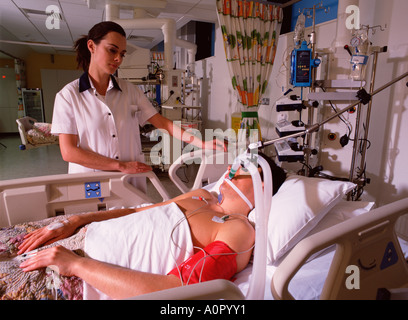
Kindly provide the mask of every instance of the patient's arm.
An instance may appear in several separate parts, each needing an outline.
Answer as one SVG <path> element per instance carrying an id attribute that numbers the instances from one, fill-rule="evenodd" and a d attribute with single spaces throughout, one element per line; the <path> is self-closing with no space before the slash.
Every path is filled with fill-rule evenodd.
<path id="1" fill-rule="evenodd" d="M 255 239 L 255 231 L 253 227 L 249 223 L 249 222 L 243 219 L 232 219 L 233 220 L 228 223 L 223 224 L 223 226 L 218 232 L 216 236 L 215 241 L 217 240 L 222 241 L 227 244 L 235 252 L 239 254 L 236 256 L 237 266 L 237 272 L 242 271 L 248 264 L 250 260 Z"/>
<path id="2" fill-rule="evenodd" d="M 118 209 L 116 210 L 111 210 L 74 215 L 66 218 L 66 222 L 63 226 L 54 229 L 50 229 L 46 226 L 30 233 L 25 236 L 23 243 L 19 246 L 19 250 L 18 254 L 21 254 L 25 252 L 30 251 L 44 245 L 47 245 L 59 240 L 64 239 L 72 235 L 79 228 L 93 222 L 102 221 L 120 217 L 136 212 L 139 209 Z"/>
<path id="3" fill-rule="evenodd" d="M 198 189 L 176 197 L 168 201 L 140 208 L 132 208 L 118 209 L 103 211 L 84 213 L 67 217 L 68 223 L 64 224 L 64 226 L 58 229 L 50 230 L 46 227 L 41 228 L 26 235 L 24 241 L 19 247 L 19 254 L 35 249 L 41 246 L 50 244 L 56 241 L 69 237 L 79 228 L 93 222 L 97 222 L 122 217 L 137 212 L 143 211 L 153 207 L 162 206 L 167 204 L 196 196 L 205 197 L 208 201 L 213 196 L 207 191 L 202 189 Z"/>
<path id="4" fill-rule="evenodd" d="M 62 247 L 55 247 L 38 252 L 36 256 L 25 261 L 19 266 L 26 272 L 53 265 L 57 266 L 59 274 L 67 276 L 77 276 L 92 286 L 98 289 L 114 299 L 121 299 L 152 292 L 166 289 L 176 287 L 181 285 L 180 279 L 173 275 L 161 275 L 137 271 L 117 266 L 87 258 L 81 257 Z"/>
<path id="5" fill-rule="evenodd" d="M 72 216 L 69 219 L 77 228 L 88 224 L 94 222 L 103 221 L 111 219 L 117 218 L 131 214 L 137 212 L 139 212 L 150 209 L 150 208 L 162 206 L 182 200 L 195 196 L 206 197 L 207 201 L 214 197 L 208 191 L 201 189 L 191 191 L 185 194 L 180 195 L 171 199 L 167 201 L 139 208 L 134 208 L 118 209 L 103 211 L 93 212 Z"/>
<path id="6" fill-rule="evenodd" d="M 117 218 L 148 209 L 150 207 L 163 205 L 165 203 L 161 203 L 150 206 L 141 208 L 128 208 L 94 212 L 85 213 L 71 216 L 66 218 L 67 222 L 61 227 L 50 231 L 47 226 L 34 231 L 26 235 L 23 242 L 19 247 L 19 254 L 35 249 L 41 246 L 50 244 L 62 239 L 64 239 L 72 235 L 77 229 L 93 222 L 97 222 Z"/>
<path id="7" fill-rule="evenodd" d="M 176 287 L 181 286 L 181 282 L 179 278 L 173 275 L 163 275 L 143 272 L 129 269 L 86 258 L 82 258 L 75 264 L 75 274 L 89 284 L 103 292 L 114 299 L 121 299 Z"/>
<path id="8" fill-rule="evenodd" d="M 61 275 L 70 276 L 77 276 L 92 286 L 98 289 L 114 299 L 120 299 L 176 287 L 183 285 L 176 275 L 162 275 L 142 272 L 121 267 L 88 258 L 81 257 L 62 247 L 58 246 L 40 251 L 33 257 L 23 262 L 20 267 L 26 272 L 53 265 L 58 266 L 58 271 Z M 241 219 L 233 219 L 223 225 L 224 227 L 218 232 L 215 240 L 219 240 L 225 242 L 233 250 L 237 253 L 237 272 L 241 271 L 248 263 L 251 253 L 251 247 L 254 242 L 254 230 L 247 222 Z"/>

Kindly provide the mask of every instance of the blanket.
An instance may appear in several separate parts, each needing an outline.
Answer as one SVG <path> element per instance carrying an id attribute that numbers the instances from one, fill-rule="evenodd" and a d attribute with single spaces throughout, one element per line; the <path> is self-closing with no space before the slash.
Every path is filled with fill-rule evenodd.
<path id="1" fill-rule="evenodd" d="M 51 124 L 49 123 L 43 123 L 35 122 L 32 128 L 28 130 L 26 136 L 29 143 L 33 145 L 47 144 L 51 144 L 58 143 L 58 136 L 52 135 L 51 132 Z"/>
<path id="2" fill-rule="evenodd" d="M 53 283 L 55 274 L 51 274 L 45 269 L 24 273 L 19 267 L 21 261 L 17 255 L 18 247 L 23 241 L 26 234 L 49 224 L 66 218 L 66 216 L 58 216 L 35 222 L 28 222 L 0 229 L 0 300 L 46 300 L 51 299 L 66 300 L 75 300 L 82 299 L 82 280 L 76 277 L 68 277 L 58 276 L 58 285 Z M 80 255 L 83 255 L 83 240 L 85 233 L 85 228 L 81 228 L 76 234 L 69 238 L 56 242 L 48 247 L 62 245 Z"/>
<path id="3" fill-rule="evenodd" d="M 166 274 L 188 258 L 194 253 L 189 226 L 185 216 L 174 202 L 167 205 L 148 209 L 144 211 L 119 218 L 90 224 L 87 229 L 85 240 L 85 253 L 88 257 L 135 270 L 160 274 Z M 84 282 L 84 299 L 111 299 L 106 295 L 89 285 Z"/>

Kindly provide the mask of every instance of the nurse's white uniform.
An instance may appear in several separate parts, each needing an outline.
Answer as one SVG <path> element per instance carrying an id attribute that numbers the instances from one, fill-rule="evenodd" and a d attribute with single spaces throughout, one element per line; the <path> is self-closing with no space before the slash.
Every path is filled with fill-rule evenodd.
<path id="1" fill-rule="evenodd" d="M 56 96 L 54 107 L 52 125 L 52 133 L 56 135 L 63 134 L 71 134 L 78 135 L 78 146 L 85 150 L 89 150 L 107 157 L 123 161 L 135 161 L 144 162 L 144 156 L 142 152 L 139 125 L 143 127 L 147 120 L 156 114 L 156 110 L 140 89 L 129 82 L 112 76 L 105 96 L 101 96 L 96 90 L 88 74 L 84 73 L 80 78 L 66 85 Z M 74 163 L 69 163 L 69 173 L 75 173 L 97 171 Z M 143 190 L 145 189 L 145 179 L 139 179 L 135 186 Z"/>

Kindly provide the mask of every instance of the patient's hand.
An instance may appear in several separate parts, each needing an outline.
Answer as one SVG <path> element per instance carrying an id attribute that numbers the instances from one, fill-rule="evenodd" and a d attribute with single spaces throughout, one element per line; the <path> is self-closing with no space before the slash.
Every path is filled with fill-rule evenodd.
<path id="1" fill-rule="evenodd" d="M 19 247 L 18 255 L 32 250 L 44 245 L 47 245 L 59 240 L 64 239 L 70 236 L 74 233 L 77 228 L 77 225 L 73 223 L 71 219 L 60 222 L 56 222 L 50 225 L 36 230 L 26 235 L 23 242 Z"/>
<path id="2" fill-rule="evenodd" d="M 58 269 L 58 273 L 65 276 L 74 276 L 73 268 L 76 261 L 82 258 L 71 251 L 61 246 L 57 246 L 51 248 L 45 249 L 40 251 L 31 258 L 24 261 L 20 264 L 20 268 L 22 268 L 24 272 L 27 272 L 47 267 L 55 268 L 55 265 Z"/>

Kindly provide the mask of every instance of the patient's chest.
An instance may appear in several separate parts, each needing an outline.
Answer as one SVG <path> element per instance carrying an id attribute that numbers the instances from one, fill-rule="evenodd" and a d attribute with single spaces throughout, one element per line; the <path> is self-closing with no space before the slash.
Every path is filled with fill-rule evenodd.
<path id="1" fill-rule="evenodd" d="M 197 199 L 186 199 L 176 202 L 185 215 L 189 224 L 192 237 L 193 245 L 202 248 L 215 241 L 217 235 L 220 229 L 227 226 L 225 225 L 230 221 L 223 221 L 222 218 L 224 214 L 216 205 L 216 199 L 206 198 L 206 201 Z"/>

